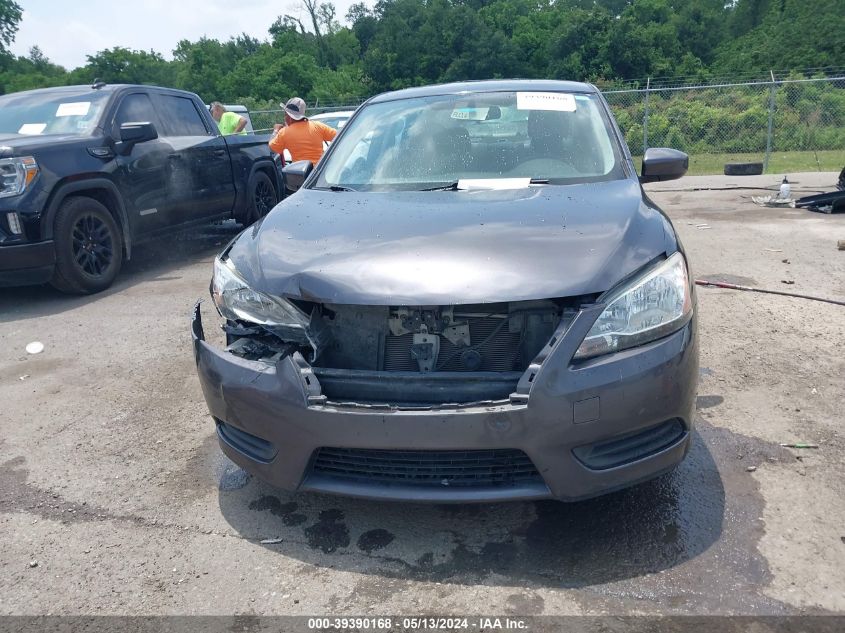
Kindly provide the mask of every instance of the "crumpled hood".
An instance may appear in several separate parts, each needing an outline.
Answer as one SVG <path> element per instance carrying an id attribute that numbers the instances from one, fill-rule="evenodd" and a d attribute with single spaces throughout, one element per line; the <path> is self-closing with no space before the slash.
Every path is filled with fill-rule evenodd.
<path id="1" fill-rule="evenodd" d="M 602 293 L 662 253 L 675 252 L 678 244 L 668 219 L 646 201 L 636 180 L 565 186 L 534 186 L 517 190 L 378 193 L 334 192 L 304 189 L 283 201 L 261 222 L 245 230 L 228 253 L 237 270 L 253 288 L 268 294 L 328 303 L 375 305 L 442 305 L 525 300 Z"/>

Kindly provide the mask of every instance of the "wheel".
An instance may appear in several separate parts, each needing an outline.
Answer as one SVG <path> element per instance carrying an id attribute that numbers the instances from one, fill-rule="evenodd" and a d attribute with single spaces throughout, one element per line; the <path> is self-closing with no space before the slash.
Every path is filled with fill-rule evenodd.
<path id="1" fill-rule="evenodd" d="M 278 198 L 274 187 L 270 178 L 263 172 L 256 172 L 253 178 L 250 189 L 250 199 L 244 224 L 248 226 L 267 214 L 278 202 Z"/>
<path id="2" fill-rule="evenodd" d="M 763 172 L 763 162 L 746 162 L 744 163 L 726 163 L 724 166 L 724 175 L 735 175 L 739 176 L 744 175 L 761 175 Z"/>
<path id="3" fill-rule="evenodd" d="M 110 286 L 119 272 L 122 262 L 122 240 L 118 226 L 106 207 L 94 199 L 79 196 L 70 198 L 62 203 L 55 220 L 54 240 L 56 252 L 56 264 L 51 284 L 60 291 L 75 294 L 89 294 L 99 292 Z"/>

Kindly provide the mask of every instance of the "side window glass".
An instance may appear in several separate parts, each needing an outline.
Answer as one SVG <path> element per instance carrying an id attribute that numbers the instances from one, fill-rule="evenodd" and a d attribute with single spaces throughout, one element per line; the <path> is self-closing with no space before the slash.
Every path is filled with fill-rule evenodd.
<path id="1" fill-rule="evenodd" d="M 164 121 L 169 136 L 208 136 L 209 132 L 192 99 L 170 95 L 159 95 Z"/>
<path id="2" fill-rule="evenodd" d="M 161 128 L 154 108 L 152 102 L 147 94 L 139 93 L 126 95 L 119 106 L 114 118 L 113 129 L 113 136 L 118 139 L 119 133 L 120 125 L 129 122 L 152 122 L 161 134 Z"/>

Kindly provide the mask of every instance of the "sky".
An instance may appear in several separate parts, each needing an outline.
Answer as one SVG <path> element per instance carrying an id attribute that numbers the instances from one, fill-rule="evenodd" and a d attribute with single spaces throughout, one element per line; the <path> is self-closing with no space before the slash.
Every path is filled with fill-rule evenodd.
<path id="1" fill-rule="evenodd" d="M 203 36 L 223 40 L 244 32 L 260 40 L 269 39 L 268 29 L 280 14 L 297 15 L 305 24 L 307 15 L 300 0 L 131 0 L 77 0 L 73 2 L 50 0 L 17 0 L 24 13 L 11 51 L 17 55 L 27 55 L 32 46 L 37 45 L 52 62 L 70 69 L 86 64 L 86 55 L 117 46 L 144 51 L 153 50 L 172 60 L 172 51 L 181 39 L 195 41 Z M 357 0 L 334 0 L 338 18 L 343 23 L 347 10 Z"/>

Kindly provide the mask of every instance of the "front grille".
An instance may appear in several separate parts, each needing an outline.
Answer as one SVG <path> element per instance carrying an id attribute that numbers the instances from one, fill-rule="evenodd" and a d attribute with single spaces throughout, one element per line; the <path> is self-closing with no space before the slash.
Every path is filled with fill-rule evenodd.
<path id="1" fill-rule="evenodd" d="M 520 354 L 521 332 L 509 332 L 508 318 L 484 317 L 472 317 L 467 319 L 473 348 L 481 354 L 481 365 L 471 371 L 511 371 L 525 368 L 519 366 Z M 409 333 L 399 336 L 387 335 L 385 342 L 384 371 L 419 371 L 419 364 L 411 357 L 411 347 L 413 343 L 413 334 Z M 436 367 L 438 371 L 468 371 L 461 359 L 461 355 L 455 346 L 444 336 L 440 336 L 440 349 Z"/>
<path id="2" fill-rule="evenodd" d="M 657 426 L 620 438 L 616 438 L 606 441 L 573 449 L 575 456 L 587 467 L 596 470 L 601 470 L 621 466 L 661 452 L 680 441 L 688 433 L 680 419 L 671 419 Z"/>
<path id="3" fill-rule="evenodd" d="M 527 454 L 519 450 L 505 449 L 461 451 L 411 451 L 337 448 L 324 447 L 317 450 L 312 467 L 312 473 L 350 482 L 425 487 L 504 487 L 544 482 Z"/>

